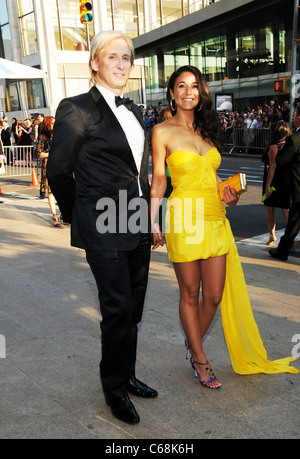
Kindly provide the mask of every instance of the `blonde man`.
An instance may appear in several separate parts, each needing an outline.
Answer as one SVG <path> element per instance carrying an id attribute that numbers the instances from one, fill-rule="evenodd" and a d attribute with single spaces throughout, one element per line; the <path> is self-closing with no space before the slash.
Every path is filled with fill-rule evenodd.
<path id="1" fill-rule="evenodd" d="M 156 397 L 158 393 L 136 378 L 135 371 L 138 325 L 141 321 L 148 278 L 151 240 L 145 213 L 141 214 L 143 221 L 140 229 L 129 225 L 136 218 L 132 203 L 139 203 L 141 208 L 149 201 L 148 166 L 148 144 L 139 107 L 123 97 L 123 90 L 128 80 L 134 59 L 134 49 L 131 41 L 125 34 L 114 32 L 100 32 L 93 40 L 90 58 L 90 67 L 93 86 L 89 93 L 63 100 L 58 107 L 52 145 L 48 165 L 48 180 L 66 222 L 71 223 L 72 245 L 84 249 L 98 287 L 102 319 L 102 360 L 100 366 L 100 376 L 106 400 L 114 416 L 127 423 L 136 424 L 140 419 L 127 393 L 148 398 Z"/>

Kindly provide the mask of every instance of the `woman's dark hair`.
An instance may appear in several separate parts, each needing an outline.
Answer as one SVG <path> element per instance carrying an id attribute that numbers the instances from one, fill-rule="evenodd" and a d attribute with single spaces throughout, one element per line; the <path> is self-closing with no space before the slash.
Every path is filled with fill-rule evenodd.
<path id="1" fill-rule="evenodd" d="M 281 120 L 271 125 L 271 134 L 270 145 L 273 145 L 278 143 L 283 140 L 289 135 L 290 135 L 290 129 L 288 123 L 282 120 Z"/>
<path id="2" fill-rule="evenodd" d="M 262 161 L 264 161 L 268 153 L 269 149 L 271 145 L 276 145 L 290 135 L 290 129 L 288 123 L 282 120 L 272 123 L 271 127 L 270 131 L 271 131 L 270 141 L 267 148 L 263 154 L 262 157 Z"/>
<path id="3" fill-rule="evenodd" d="M 198 68 L 188 65 L 181 67 L 172 74 L 169 80 L 167 92 L 167 98 L 171 107 L 172 107 L 171 102 L 172 99 L 171 94 L 171 90 L 174 91 L 175 82 L 180 75 L 185 72 L 190 72 L 195 76 L 199 85 L 199 102 L 194 110 L 194 121 L 193 126 L 195 130 L 201 135 L 203 139 L 208 141 L 220 150 L 221 149 L 220 134 L 220 127 L 218 118 L 216 113 L 212 108 L 212 102 L 207 84 L 203 75 Z M 172 115 L 176 115 L 176 108 L 173 101 L 173 106 Z"/>

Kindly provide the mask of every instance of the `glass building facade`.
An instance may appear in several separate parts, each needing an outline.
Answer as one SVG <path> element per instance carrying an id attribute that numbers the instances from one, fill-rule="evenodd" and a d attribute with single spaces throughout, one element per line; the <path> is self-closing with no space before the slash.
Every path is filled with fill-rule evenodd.
<path id="1" fill-rule="evenodd" d="M 132 38 L 155 29 L 178 19 L 191 13 L 202 9 L 221 0 L 106 0 L 106 11 L 108 28 L 112 30 L 119 30 L 127 33 Z"/>
<path id="2" fill-rule="evenodd" d="M 274 98 L 274 79 L 287 78 L 287 93 L 278 96 L 287 98 L 291 73 L 293 14 L 294 0 L 265 0 L 261 2 L 254 0 L 159 0 L 92 0 L 94 20 L 89 26 L 81 24 L 79 16 L 79 0 L 0 0 L 0 57 L 43 69 L 48 74 L 45 80 L 21 83 L 26 106 L 29 110 L 49 108 L 49 112 L 54 113 L 60 99 L 90 90 L 90 77 L 88 64 L 90 44 L 94 35 L 102 30 L 116 30 L 124 32 L 134 39 L 137 59 L 125 92 L 139 104 L 156 105 L 159 100 L 164 101 L 168 80 L 173 71 L 183 64 L 191 64 L 199 67 L 206 77 L 212 93 L 233 93 L 236 102 L 246 105 L 254 99 L 263 103 L 270 97 Z M 23 103 L 19 99 L 20 92 L 14 83 L 7 83 L 5 111 L 18 111 Z"/>
<path id="3" fill-rule="evenodd" d="M 20 27 L 22 39 L 24 56 L 28 56 L 34 54 L 38 51 L 37 40 L 35 17 L 34 5 L 32 0 L 17 0 L 18 6 Z"/>
<path id="4" fill-rule="evenodd" d="M 1 2 L 0 5 L 1 6 L 0 11 L 0 56 L 7 59 L 11 59 L 12 58 L 12 54 L 11 49 L 12 49 L 11 42 L 11 34 L 9 22 L 6 2 Z"/>
<path id="5" fill-rule="evenodd" d="M 198 27 L 187 28 L 185 32 L 157 42 L 152 46 L 144 47 L 140 54 L 137 39 L 136 43 L 138 57 L 145 57 L 145 68 L 146 96 L 148 104 L 157 105 L 157 101 L 166 101 L 166 89 L 170 75 L 180 66 L 189 64 L 198 67 L 205 76 L 212 93 L 232 93 L 236 103 L 244 107 L 251 103 L 262 103 L 269 102 L 270 98 L 289 99 L 292 54 L 293 0 L 278 2 L 273 7 L 269 6 L 258 13 L 249 11 L 234 18 L 224 17 L 215 18 L 215 22 L 201 23 Z M 286 78 L 286 92 L 282 94 L 274 94 L 274 81 L 279 78 Z M 297 56 L 297 69 L 299 69 L 299 56 Z"/>

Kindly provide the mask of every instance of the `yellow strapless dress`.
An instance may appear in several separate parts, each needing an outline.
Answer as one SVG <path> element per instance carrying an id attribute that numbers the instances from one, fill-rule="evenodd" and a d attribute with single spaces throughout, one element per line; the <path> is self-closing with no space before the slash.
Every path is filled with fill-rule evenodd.
<path id="1" fill-rule="evenodd" d="M 269 361 L 254 318 L 241 263 L 229 222 L 226 216 L 225 206 L 221 201 L 219 196 L 216 177 L 218 169 L 221 163 L 221 156 L 216 148 L 211 148 L 204 157 L 190 151 L 180 150 L 173 153 L 167 158 L 167 164 L 172 181 L 173 191 L 168 201 L 167 206 L 165 235 L 169 258 L 173 262 L 185 262 L 225 255 L 227 260 L 226 279 L 221 305 L 222 325 L 233 369 L 237 374 L 276 373 L 299 373 L 299 370 L 288 365 L 296 359 L 291 357 L 274 361 Z"/>

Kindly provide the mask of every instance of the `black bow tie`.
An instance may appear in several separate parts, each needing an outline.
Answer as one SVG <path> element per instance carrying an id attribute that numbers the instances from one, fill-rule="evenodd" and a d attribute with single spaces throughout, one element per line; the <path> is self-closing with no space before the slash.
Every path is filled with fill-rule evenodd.
<path id="1" fill-rule="evenodd" d="M 121 98 L 120 96 L 116 96 L 115 99 L 116 106 L 118 107 L 122 105 L 125 105 L 128 110 L 132 111 L 133 101 L 128 98 Z"/>

